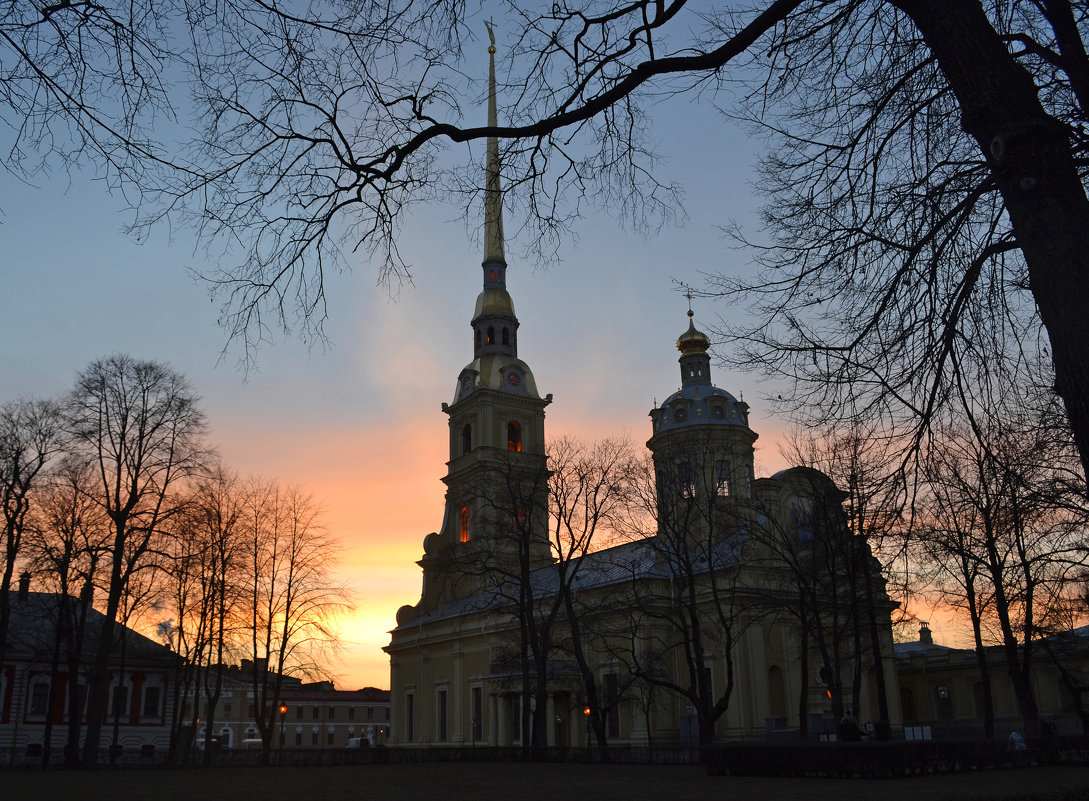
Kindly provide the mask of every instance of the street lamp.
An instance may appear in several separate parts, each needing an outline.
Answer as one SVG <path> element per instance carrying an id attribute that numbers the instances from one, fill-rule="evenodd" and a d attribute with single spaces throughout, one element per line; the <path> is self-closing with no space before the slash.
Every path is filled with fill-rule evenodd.
<path id="1" fill-rule="evenodd" d="M 583 708 L 583 712 L 586 724 L 586 742 L 587 758 L 589 759 L 591 756 L 591 707 L 588 705 Z"/>
<path id="2" fill-rule="evenodd" d="M 282 753 L 285 741 L 284 732 L 284 728 L 285 720 L 288 708 L 286 704 L 282 704 L 279 706 L 280 720 L 280 731 L 279 738 L 280 758 L 280 762 L 282 765 Z"/>

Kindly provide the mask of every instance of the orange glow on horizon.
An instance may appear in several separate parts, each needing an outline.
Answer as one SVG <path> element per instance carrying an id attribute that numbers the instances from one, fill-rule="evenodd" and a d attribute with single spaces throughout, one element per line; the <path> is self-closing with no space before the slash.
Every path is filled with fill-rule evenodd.
<path id="1" fill-rule="evenodd" d="M 339 688 L 389 687 L 389 661 L 381 647 L 387 645 L 398 607 L 415 604 L 420 598 L 421 576 L 418 565 L 424 537 L 442 526 L 446 488 L 442 482 L 449 446 L 449 430 L 445 416 L 432 409 L 405 408 L 397 417 L 372 426 L 340 427 L 316 421 L 270 437 L 260 423 L 242 415 L 232 418 L 218 417 L 213 435 L 226 464 L 244 475 L 255 474 L 305 486 L 324 510 L 323 524 L 342 543 L 335 574 L 348 585 L 354 603 L 339 622 L 342 640 L 338 663 L 327 666 Z M 550 437 L 569 436 L 587 441 L 610 436 L 631 439 L 635 448 L 642 447 L 644 429 L 615 431 L 615 420 L 574 419 L 567 413 L 553 416 Z M 783 461 L 774 447 L 775 437 L 761 437 L 769 463 Z"/>

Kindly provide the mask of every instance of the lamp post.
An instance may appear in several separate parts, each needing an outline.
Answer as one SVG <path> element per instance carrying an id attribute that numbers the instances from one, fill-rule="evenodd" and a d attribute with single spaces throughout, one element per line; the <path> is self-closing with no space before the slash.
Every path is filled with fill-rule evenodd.
<path id="1" fill-rule="evenodd" d="M 583 708 L 583 712 L 586 724 L 586 741 L 587 759 L 591 759 L 591 721 L 590 717 L 592 712 L 591 707 L 588 705 Z"/>
<path id="2" fill-rule="evenodd" d="M 284 746 L 284 728 L 285 720 L 288 708 L 286 704 L 279 705 L 280 721 L 279 745 L 280 755 L 279 761 L 282 766 L 282 754 Z"/>

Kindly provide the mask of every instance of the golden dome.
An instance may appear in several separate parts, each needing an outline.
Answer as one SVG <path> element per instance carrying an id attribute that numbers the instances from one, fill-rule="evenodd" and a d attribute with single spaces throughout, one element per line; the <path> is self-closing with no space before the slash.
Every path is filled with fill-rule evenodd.
<path id="1" fill-rule="evenodd" d="M 481 292 L 477 298 L 473 317 L 474 321 L 483 316 L 502 315 L 514 318 L 515 314 L 512 300 L 506 289 L 490 288 Z"/>
<path id="2" fill-rule="evenodd" d="M 709 337 L 695 328 L 692 318 L 692 312 L 689 311 L 690 322 L 688 330 L 678 338 L 676 345 L 678 350 L 683 354 L 704 353 L 709 349 L 710 345 Z"/>

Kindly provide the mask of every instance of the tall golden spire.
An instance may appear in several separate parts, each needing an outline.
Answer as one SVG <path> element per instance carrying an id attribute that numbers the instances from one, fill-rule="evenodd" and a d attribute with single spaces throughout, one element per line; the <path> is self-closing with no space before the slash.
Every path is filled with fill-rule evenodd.
<path id="1" fill-rule="evenodd" d="M 505 262 L 502 211 L 502 196 L 500 182 L 499 151 L 497 136 L 490 136 L 487 141 L 485 203 L 485 241 L 484 262 Z M 495 37 L 491 22 L 486 23 L 490 40 L 489 57 L 488 127 L 498 128 L 495 67 Z"/>

